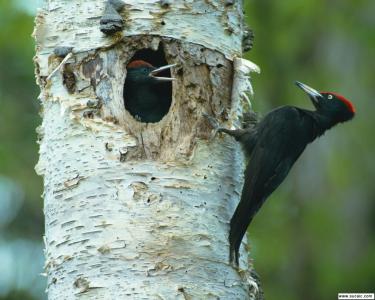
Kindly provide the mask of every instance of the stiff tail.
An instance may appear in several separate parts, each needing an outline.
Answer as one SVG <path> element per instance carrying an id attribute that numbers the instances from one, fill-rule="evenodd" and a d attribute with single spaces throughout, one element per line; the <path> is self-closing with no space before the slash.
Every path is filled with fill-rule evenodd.
<path id="1" fill-rule="evenodd" d="M 231 219 L 230 224 L 229 240 L 230 246 L 230 263 L 235 263 L 238 267 L 239 261 L 239 253 L 241 242 L 248 228 L 254 217 L 264 202 L 263 199 L 260 201 L 250 201 L 246 198 L 241 200 L 234 213 Z M 246 185 L 243 190 L 246 191 L 247 187 Z M 249 195 L 246 192 L 245 195 Z"/>
<path id="2" fill-rule="evenodd" d="M 239 252 L 241 244 L 241 242 L 247 230 L 247 229 L 253 218 L 253 217 L 249 218 L 245 215 L 246 220 L 242 218 L 245 216 L 239 216 L 238 215 L 238 208 L 231 219 L 229 237 L 230 251 L 229 260 L 231 264 L 234 263 L 237 267 L 239 264 Z"/>

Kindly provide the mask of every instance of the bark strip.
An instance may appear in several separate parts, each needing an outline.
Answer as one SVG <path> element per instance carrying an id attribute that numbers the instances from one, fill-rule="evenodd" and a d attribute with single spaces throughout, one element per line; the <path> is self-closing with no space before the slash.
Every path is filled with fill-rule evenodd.
<path id="1" fill-rule="evenodd" d="M 229 220 L 239 199 L 242 185 L 243 155 L 238 145 L 228 137 L 211 138 L 211 129 L 202 116 L 203 112 L 212 114 L 224 122 L 233 122 L 246 104 L 246 93 L 250 92 L 248 73 L 252 68 L 244 60 L 233 58 L 241 49 L 241 35 L 242 13 L 240 1 L 224 6 L 221 1 L 174 1 L 169 4 L 152 1 L 126 1 L 124 9 L 119 12 L 127 24 L 122 35 L 107 38 L 99 31 L 99 20 L 104 8 L 104 1 L 64 1 L 50 0 L 36 18 L 37 53 L 35 59 L 37 81 L 41 88 L 40 98 L 43 108 L 43 121 L 40 129 L 40 159 L 36 167 L 37 172 L 44 176 L 44 211 L 46 219 L 46 267 L 49 299 L 256 299 L 257 285 L 250 276 L 246 254 L 242 248 L 240 272 L 228 264 L 228 242 Z M 173 83 L 173 99 L 170 111 L 160 122 L 153 124 L 140 123 L 125 110 L 122 97 L 127 64 L 138 50 L 148 48 L 157 49 L 162 43 L 167 63 L 178 63 L 172 75 L 178 79 Z M 67 56 L 57 55 L 53 50 L 59 47 L 73 47 Z M 200 28 L 208 28 L 206 32 L 198 32 L 194 27 L 200 22 Z M 169 25 L 160 25 L 159 20 Z"/>

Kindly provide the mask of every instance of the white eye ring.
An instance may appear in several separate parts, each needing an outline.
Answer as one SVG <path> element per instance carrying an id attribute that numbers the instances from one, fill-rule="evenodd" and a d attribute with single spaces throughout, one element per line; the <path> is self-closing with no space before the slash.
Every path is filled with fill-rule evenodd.
<path id="1" fill-rule="evenodd" d="M 333 97 L 332 95 L 328 95 L 328 97 L 326 97 L 330 100 L 334 98 Z"/>

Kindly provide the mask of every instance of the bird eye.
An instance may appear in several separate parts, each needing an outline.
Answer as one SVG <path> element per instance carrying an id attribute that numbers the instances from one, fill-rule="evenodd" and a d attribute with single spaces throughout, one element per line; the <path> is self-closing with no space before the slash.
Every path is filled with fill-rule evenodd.
<path id="1" fill-rule="evenodd" d="M 328 95 L 328 99 L 330 100 L 333 99 L 333 95 Z"/>

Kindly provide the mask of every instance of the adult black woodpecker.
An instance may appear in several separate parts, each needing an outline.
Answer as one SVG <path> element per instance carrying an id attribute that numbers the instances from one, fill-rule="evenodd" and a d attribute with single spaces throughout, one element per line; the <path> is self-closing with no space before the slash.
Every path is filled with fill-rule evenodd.
<path id="1" fill-rule="evenodd" d="M 159 122 L 168 111 L 171 105 L 172 93 L 172 89 L 171 82 L 175 79 L 171 77 L 162 77 L 157 75 L 175 66 L 175 64 L 163 66 L 158 68 L 156 68 L 146 61 L 140 60 L 131 61 L 127 66 L 127 76 L 125 81 L 123 94 L 125 107 L 137 120 L 147 123 L 152 123 Z"/>
<path id="2" fill-rule="evenodd" d="M 313 111 L 291 106 L 282 106 L 271 111 L 257 124 L 244 129 L 231 130 L 219 127 L 217 121 L 210 117 L 208 118 L 213 127 L 232 136 L 241 143 L 250 159 L 245 171 L 245 179 L 240 201 L 231 219 L 229 236 L 230 250 L 230 262 L 234 262 L 238 266 L 240 244 L 245 233 L 253 218 L 265 201 L 287 176 L 292 166 L 304 150 L 307 145 L 323 134 L 327 130 L 339 123 L 345 122 L 353 118 L 355 111 L 353 104 L 341 95 L 330 92 L 320 92 L 300 82 L 296 82 L 296 85 L 306 92 L 316 109 Z"/>

